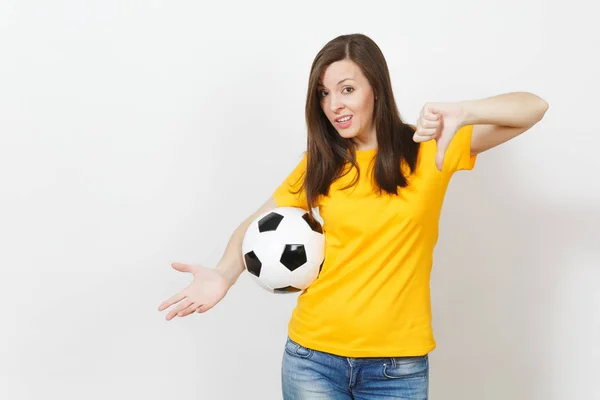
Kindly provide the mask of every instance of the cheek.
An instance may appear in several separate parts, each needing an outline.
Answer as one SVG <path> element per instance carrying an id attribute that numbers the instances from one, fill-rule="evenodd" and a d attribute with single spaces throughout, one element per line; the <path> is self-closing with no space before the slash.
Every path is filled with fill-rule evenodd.
<path id="1" fill-rule="evenodd" d="M 362 101 L 357 101 L 353 106 L 355 112 L 359 117 L 361 124 L 368 122 L 372 116 L 373 110 L 373 105 L 367 100 L 361 100 Z"/>

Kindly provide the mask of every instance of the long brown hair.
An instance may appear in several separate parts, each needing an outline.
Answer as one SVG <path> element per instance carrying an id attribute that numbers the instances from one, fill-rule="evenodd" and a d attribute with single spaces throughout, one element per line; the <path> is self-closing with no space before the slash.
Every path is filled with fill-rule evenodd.
<path id="1" fill-rule="evenodd" d="M 341 137 L 324 114 L 318 94 L 320 77 L 326 68 L 335 62 L 347 59 L 353 61 L 360 68 L 372 87 L 376 99 L 374 105 L 373 116 L 378 146 L 373 172 L 375 182 L 380 190 L 392 194 L 398 194 L 398 187 L 406 187 L 408 183 L 400 165 L 404 162 L 409 169 L 408 174 L 414 171 L 420 145 L 412 140 L 415 129 L 401 120 L 394 97 L 387 63 L 378 45 L 370 38 L 362 34 L 341 35 L 328 42 L 317 54 L 311 67 L 306 100 L 305 114 L 308 133 L 307 142 L 307 165 L 304 182 L 300 190 L 304 189 L 311 217 L 319 195 L 327 195 L 332 182 L 349 172 L 345 167 L 349 162 L 358 171 L 357 177 L 346 188 L 353 186 L 356 182 L 360 173 L 356 160 L 356 150 L 352 140 Z"/>

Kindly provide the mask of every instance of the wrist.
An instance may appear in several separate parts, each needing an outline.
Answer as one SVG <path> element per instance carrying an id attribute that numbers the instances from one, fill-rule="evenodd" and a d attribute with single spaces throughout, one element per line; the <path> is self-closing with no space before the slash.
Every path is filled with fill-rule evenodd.
<path id="1" fill-rule="evenodd" d="M 477 111 L 477 101 L 462 101 L 458 103 L 459 107 L 459 114 L 458 118 L 459 122 L 459 127 L 478 124 Z"/>
<path id="2" fill-rule="evenodd" d="M 222 260 L 216 265 L 216 270 L 222 277 L 226 282 L 229 288 L 234 285 L 245 268 L 235 267 L 230 263 L 224 262 L 226 260 Z"/>

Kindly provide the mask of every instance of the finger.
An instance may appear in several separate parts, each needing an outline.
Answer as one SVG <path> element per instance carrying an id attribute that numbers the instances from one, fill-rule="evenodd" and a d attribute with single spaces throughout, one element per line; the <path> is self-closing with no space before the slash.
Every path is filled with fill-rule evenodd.
<path id="1" fill-rule="evenodd" d="M 417 120 L 416 125 L 416 131 L 418 131 L 421 127 L 422 121 L 421 123 L 422 118 L 420 116 Z"/>
<path id="2" fill-rule="evenodd" d="M 436 166 L 439 171 L 442 171 L 443 164 L 444 158 L 445 153 L 441 151 L 438 151 L 436 155 Z"/>
<path id="3" fill-rule="evenodd" d="M 178 307 L 173 310 L 167 315 L 166 319 L 169 320 L 173 319 L 179 312 L 185 309 L 190 306 L 193 302 L 190 300 L 185 300 L 187 301 L 182 302 Z"/>
<path id="4" fill-rule="evenodd" d="M 432 140 L 436 138 L 435 134 L 428 135 L 416 134 L 413 136 L 413 140 L 416 142 L 422 142 Z"/>
<path id="5" fill-rule="evenodd" d="M 210 305 L 204 304 L 202 305 L 196 309 L 196 312 L 199 313 L 203 313 L 211 309 L 214 305 Z"/>
<path id="6" fill-rule="evenodd" d="M 431 104 L 427 104 L 424 108 L 424 114 L 440 114 L 440 111 L 435 105 Z"/>
<path id="7" fill-rule="evenodd" d="M 193 271 L 193 267 L 191 265 L 178 262 L 174 262 L 170 265 L 176 270 L 182 272 L 191 272 Z"/>
<path id="8" fill-rule="evenodd" d="M 437 128 L 419 128 L 415 133 L 415 135 L 422 136 L 435 136 L 438 130 Z"/>
<path id="9" fill-rule="evenodd" d="M 195 312 L 199 305 L 198 303 L 193 303 L 188 307 L 181 311 L 179 311 L 177 315 L 180 317 L 184 317 Z"/>
<path id="10" fill-rule="evenodd" d="M 436 139 L 435 138 L 435 136 L 422 136 L 416 135 L 413 137 L 413 141 L 419 143 L 428 141 Z"/>
<path id="11" fill-rule="evenodd" d="M 442 137 L 441 140 L 437 141 L 436 165 L 436 166 L 439 171 L 442 171 L 443 163 L 445 155 L 450 143 L 450 140 L 445 137 Z"/>
<path id="12" fill-rule="evenodd" d="M 433 121 L 437 121 L 439 120 L 441 115 L 439 114 L 434 113 L 430 112 L 426 112 L 424 116 L 425 121 L 426 120 Z"/>
<path id="13" fill-rule="evenodd" d="M 436 129 L 441 125 L 441 121 L 437 120 L 427 119 L 423 119 L 421 122 L 420 127 L 422 128 L 429 129 L 433 128 Z"/>
<path id="14" fill-rule="evenodd" d="M 182 292 L 178 293 L 162 303 L 157 310 L 162 311 L 174 304 L 179 302 L 180 301 L 184 298 L 185 298 L 185 294 L 182 290 Z"/>

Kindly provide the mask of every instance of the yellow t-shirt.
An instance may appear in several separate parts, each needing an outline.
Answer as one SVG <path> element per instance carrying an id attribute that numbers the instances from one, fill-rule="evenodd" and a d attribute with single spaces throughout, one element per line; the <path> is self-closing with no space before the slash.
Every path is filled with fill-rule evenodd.
<path id="1" fill-rule="evenodd" d="M 346 357 L 383 357 L 424 355 L 435 348 L 431 322 L 430 277 L 434 247 L 438 238 L 438 225 L 443 201 L 449 181 L 455 171 L 473 169 L 476 157 L 470 155 L 471 126 L 465 126 L 457 132 L 447 151 L 441 173 L 435 166 L 436 145 L 435 141 L 421 143 L 416 170 L 409 178 L 409 187 L 399 189 L 399 195 L 377 194 L 369 165 L 376 153 L 376 149 L 357 152 L 357 161 L 362 173 L 356 187 L 340 190 L 355 178 L 355 170 L 333 183 L 328 196 L 320 196 L 318 205 L 325 235 L 325 260 L 318 278 L 299 297 L 288 326 L 288 333 L 291 338 L 305 347 Z M 283 183 L 276 189 L 273 196 L 278 206 L 307 208 L 303 192 L 297 195 L 290 193 L 290 187 L 298 187 L 304 179 L 297 180 L 306 169 L 306 155 Z"/>

